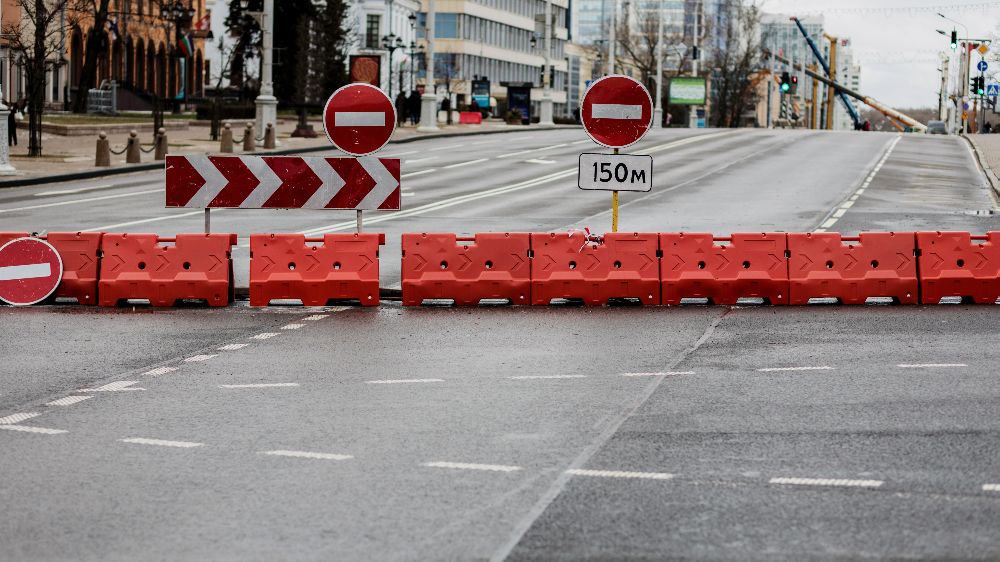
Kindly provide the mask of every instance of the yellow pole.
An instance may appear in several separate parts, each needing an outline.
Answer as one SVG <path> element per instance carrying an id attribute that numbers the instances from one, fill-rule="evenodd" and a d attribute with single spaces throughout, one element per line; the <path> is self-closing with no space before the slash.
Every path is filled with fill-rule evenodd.
<path id="1" fill-rule="evenodd" d="M 826 95 L 826 129 L 831 131 L 834 127 L 834 121 L 833 116 L 835 104 L 834 100 L 836 92 L 833 86 L 828 85 Z M 829 78 L 836 81 L 837 75 L 837 46 L 839 39 L 824 34 L 830 43 L 830 58 L 829 65 L 830 71 Z"/>
<path id="2" fill-rule="evenodd" d="M 619 212 L 619 193 L 616 189 L 614 192 L 613 190 L 612 209 L 612 232 L 614 233 L 618 232 Z M 614 148 L 614 154 L 617 155 L 619 154 L 619 148 Z"/>

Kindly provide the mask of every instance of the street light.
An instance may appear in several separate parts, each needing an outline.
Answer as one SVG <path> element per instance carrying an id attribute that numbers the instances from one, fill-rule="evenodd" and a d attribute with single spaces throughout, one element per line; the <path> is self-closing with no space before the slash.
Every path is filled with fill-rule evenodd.
<path id="1" fill-rule="evenodd" d="M 392 59 L 395 51 L 405 46 L 402 38 L 392 33 L 382 37 L 382 48 L 389 52 L 389 56 L 388 65 L 389 67 L 388 92 L 391 98 L 392 91 L 391 86 L 393 70 Z M 400 82 L 400 87 L 402 86 Z"/>
<path id="2" fill-rule="evenodd" d="M 406 52 L 410 60 L 410 81 L 411 91 L 416 89 L 415 77 L 416 59 L 416 55 L 423 55 L 424 51 L 423 45 L 417 45 L 415 41 L 411 41 Z M 402 84 L 401 86 L 401 92 L 402 90 Z"/>
<path id="3" fill-rule="evenodd" d="M 165 36 L 170 37 L 169 27 L 173 25 L 175 38 L 173 47 L 175 52 L 181 42 L 183 27 L 186 22 L 191 22 L 197 13 L 191 5 L 186 5 L 180 0 L 162 2 L 160 9 L 160 18 L 168 24 L 168 30 Z M 179 81 L 184 83 L 184 97 L 180 101 L 175 95 L 171 103 L 173 113 L 180 113 L 180 103 L 187 100 L 186 65 L 182 65 Z M 162 115 L 158 121 L 154 116 L 154 132 L 162 126 Z"/>

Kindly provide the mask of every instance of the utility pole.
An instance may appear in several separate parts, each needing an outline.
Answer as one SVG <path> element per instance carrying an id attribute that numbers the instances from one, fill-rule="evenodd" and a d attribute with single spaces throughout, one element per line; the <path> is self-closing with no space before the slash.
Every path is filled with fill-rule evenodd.
<path id="1" fill-rule="evenodd" d="M 618 0 L 610 0 L 612 4 L 609 33 L 608 48 L 608 74 L 611 75 L 615 74 L 615 59 L 616 37 L 617 15 L 617 4 Z"/>
<path id="2" fill-rule="evenodd" d="M 552 0 L 545 0 L 544 45 L 544 59 L 542 83 L 543 89 L 543 96 L 540 105 L 540 112 L 539 125 L 553 125 L 553 104 L 551 86 L 551 57 L 552 21 Z"/>
<path id="3" fill-rule="evenodd" d="M 4 89 L 0 83 L 0 176 L 7 176 L 14 175 L 18 172 L 10 163 L 9 154 L 8 133 L 8 120 L 9 108 L 2 102 Z M 2 12 L 2 2 L 0 2 L 0 12 Z"/>
<path id="4" fill-rule="evenodd" d="M 273 64 L 274 0 L 264 0 L 264 7 L 262 15 L 262 44 L 261 83 L 260 93 L 255 101 L 256 109 L 256 127 L 255 134 L 261 135 L 261 139 L 255 143 L 261 147 L 264 143 L 264 134 L 267 124 L 276 125 L 276 114 L 277 100 L 274 96 L 272 68 Z M 276 141 L 276 146 L 281 144 Z"/>
<path id="5" fill-rule="evenodd" d="M 699 52 L 700 18 L 702 5 L 701 0 L 697 0 L 694 17 L 693 38 L 693 51 L 694 55 L 692 59 L 692 76 L 698 77 L 699 71 Z M 689 128 L 697 128 L 698 114 L 698 106 L 690 106 Z"/>
<path id="6" fill-rule="evenodd" d="M 945 53 L 941 52 L 941 84 L 939 94 L 939 103 L 938 114 L 939 120 L 947 121 L 947 116 L 946 105 L 948 97 L 947 93 L 949 73 L 949 61 L 950 57 Z"/>
<path id="7" fill-rule="evenodd" d="M 838 71 L 837 54 L 839 38 L 825 35 L 830 45 L 830 54 L 829 77 L 832 81 L 836 81 Z M 826 93 L 826 121 L 825 128 L 832 131 L 834 127 L 835 91 L 832 86 L 828 86 Z"/>
<path id="8" fill-rule="evenodd" d="M 662 128 L 663 118 L 662 87 L 663 65 L 663 0 L 660 0 L 658 9 L 659 13 L 657 44 L 656 69 L 656 103 L 654 111 L 654 119 L 653 128 Z"/>
<path id="9" fill-rule="evenodd" d="M 437 103 L 436 90 L 434 82 L 434 47 L 435 13 L 434 0 L 427 0 L 428 7 L 425 33 L 427 45 L 427 62 L 425 88 L 424 93 L 421 97 L 421 106 L 420 123 L 418 127 L 418 132 L 434 132 L 438 130 L 437 121 Z"/>

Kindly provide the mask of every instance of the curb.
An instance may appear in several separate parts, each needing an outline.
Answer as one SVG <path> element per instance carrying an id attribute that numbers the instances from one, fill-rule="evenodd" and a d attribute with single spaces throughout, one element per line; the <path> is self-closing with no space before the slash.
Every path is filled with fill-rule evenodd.
<path id="1" fill-rule="evenodd" d="M 977 161 L 991 185 L 996 196 L 1000 198 L 1000 178 L 997 173 L 988 163 L 982 154 L 982 150 L 978 143 L 972 137 L 965 135 L 961 135 L 971 146 Z"/>
<path id="2" fill-rule="evenodd" d="M 164 168 L 164 163 L 140 164 L 104 169 L 97 169 L 80 172 L 39 176 L 6 181 L 0 181 L 0 189 L 38 185 L 50 183 L 82 180 L 156 170 Z M 555 125 L 557 126 L 535 127 L 520 129 L 510 129 L 490 131 L 467 131 L 418 135 L 390 141 L 387 146 L 398 144 L 405 144 L 421 140 L 492 134 L 501 134 L 521 132 L 581 128 L 581 125 Z M 335 150 L 332 146 L 316 146 L 310 147 L 263 152 L 245 153 L 241 155 L 275 156 L 312 153 Z"/>

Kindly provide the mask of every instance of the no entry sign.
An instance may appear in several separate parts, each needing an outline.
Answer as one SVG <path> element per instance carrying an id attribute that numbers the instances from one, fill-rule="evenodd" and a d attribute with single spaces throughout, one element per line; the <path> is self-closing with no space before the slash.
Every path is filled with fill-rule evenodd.
<path id="1" fill-rule="evenodd" d="M 630 77 L 615 75 L 601 78 L 592 84 L 585 94 L 582 105 L 582 121 L 587 133 L 596 143 L 611 148 L 622 148 L 633 144 L 642 138 L 650 128 L 653 114 L 650 94 L 641 83 Z"/>
<path id="2" fill-rule="evenodd" d="M 354 156 L 362 156 L 370 154 L 382 148 L 389 140 L 395 128 L 396 118 L 394 106 L 388 96 L 380 89 L 368 84 L 355 83 L 339 88 L 329 99 L 324 110 L 324 122 L 326 133 L 330 141 L 339 149 Z"/>
<path id="3" fill-rule="evenodd" d="M 55 291 L 62 279 L 63 267 L 61 258 L 56 250 L 47 242 L 34 238 L 18 238 L 7 243 L 0 247 L 0 300 L 16 306 L 24 306 L 38 303 L 46 299 Z"/>

